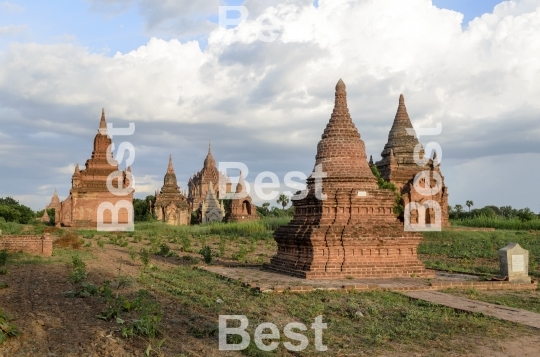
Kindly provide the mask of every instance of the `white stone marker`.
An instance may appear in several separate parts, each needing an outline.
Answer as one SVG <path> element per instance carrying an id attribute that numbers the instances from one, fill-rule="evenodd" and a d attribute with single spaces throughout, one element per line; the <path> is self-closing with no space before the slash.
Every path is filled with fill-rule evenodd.
<path id="1" fill-rule="evenodd" d="M 529 251 L 525 250 L 517 243 L 513 243 L 511 242 L 505 247 L 499 250 L 500 268 L 500 273 L 502 277 L 508 277 L 508 281 L 515 283 L 531 283 L 531 279 L 528 275 L 529 255 Z"/>

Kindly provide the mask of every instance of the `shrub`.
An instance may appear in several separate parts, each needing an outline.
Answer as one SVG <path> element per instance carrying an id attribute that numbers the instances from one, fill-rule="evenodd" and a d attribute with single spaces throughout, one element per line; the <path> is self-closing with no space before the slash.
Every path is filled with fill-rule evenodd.
<path id="1" fill-rule="evenodd" d="M 212 261 L 212 253 L 211 248 L 207 245 L 205 245 L 199 252 L 202 256 L 206 264 L 210 264 Z"/>
<path id="2" fill-rule="evenodd" d="M 9 252 L 8 254 L 7 250 L 1 250 L 0 253 L 0 266 L 2 266 L 6 264 L 9 257 Z"/>
<path id="3" fill-rule="evenodd" d="M 53 245 L 58 248 L 66 248 L 73 249 L 77 250 L 81 248 L 84 242 L 75 232 L 71 232 L 71 231 L 54 241 Z"/>
<path id="4" fill-rule="evenodd" d="M 19 332 L 16 326 L 10 323 L 12 319 L 11 317 L 0 308 L 0 345 L 7 340 L 8 337 L 12 337 L 16 336 L 20 333 Z"/>
<path id="5" fill-rule="evenodd" d="M 149 250 L 145 248 L 141 248 L 139 252 L 139 257 L 144 267 L 146 267 L 149 265 L 150 261 L 150 252 Z"/>
<path id="6" fill-rule="evenodd" d="M 86 271 L 86 265 L 81 259 L 78 255 L 73 255 L 72 258 L 72 263 L 73 269 L 69 275 L 68 280 L 73 283 L 78 283 L 82 281 L 87 278 L 88 274 Z"/>
<path id="7" fill-rule="evenodd" d="M 167 244 L 163 243 L 160 246 L 160 250 L 155 254 L 165 257 L 169 257 L 174 255 L 174 251 L 173 253 L 170 248 Z"/>

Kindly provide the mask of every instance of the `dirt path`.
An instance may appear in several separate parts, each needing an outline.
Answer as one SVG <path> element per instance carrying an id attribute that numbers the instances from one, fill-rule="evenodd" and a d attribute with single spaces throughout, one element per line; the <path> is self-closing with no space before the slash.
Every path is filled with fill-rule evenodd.
<path id="1" fill-rule="evenodd" d="M 413 298 L 431 302 L 441 305 L 450 307 L 458 310 L 476 313 L 483 313 L 484 315 L 491 316 L 504 320 L 522 324 L 534 328 L 540 329 L 540 314 L 525 310 L 474 300 L 434 291 L 409 291 L 402 294 Z"/>

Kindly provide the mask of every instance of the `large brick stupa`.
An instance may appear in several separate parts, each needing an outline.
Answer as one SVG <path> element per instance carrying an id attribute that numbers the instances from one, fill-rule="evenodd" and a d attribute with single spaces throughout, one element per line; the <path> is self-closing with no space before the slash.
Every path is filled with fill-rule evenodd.
<path id="1" fill-rule="evenodd" d="M 398 108 L 391 129 L 388 136 L 388 140 L 381 154 L 382 159 L 375 164 L 384 179 L 395 184 L 403 198 L 404 208 L 410 203 L 424 204 L 429 201 L 436 202 L 440 208 L 440 227 L 449 227 L 448 196 L 448 188 L 445 184 L 438 160 L 434 153 L 432 158 L 424 158 L 424 148 L 415 135 L 412 135 L 406 131 L 414 132 L 405 104 L 404 96 L 400 94 Z M 433 208 L 428 207 L 424 215 L 419 215 L 416 209 L 412 209 L 410 223 L 431 224 L 437 223 L 436 212 Z M 423 189 L 418 192 L 414 187 L 415 176 L 423 172 L 425 176 L 419 177 L 419 187 Z M 417 146 L 419 150 L 419 158 L 425 162 L 420 165 L 414 160 L 414 151 Z M 425 216 L 424 221 L 420 221 L 421 216 Z"/>
<path id="2" fill-rule="evenodd" d="M 351 118 L 347 105 L 345 83 L 340 79 L 336 86 L 334 110 L 318 145 L 314 173 L 307 180 L 305 197 L 293 200 L 294 216 L 291 222 L 275 231 L 274 237 L 278 245 L 278 252 L 271 260 L 269 269 L 309 279 L 405 277 L 434 275 L 417 259 L 417 247 L 423 237 L 415 232 L 406 232 L 393 212 L 395 197 L 391 191 L 378 188 L 377 181 L 371 171 L 366 158 L 365 145 Z"/>
<path id="3" fill-rule="evenodd" d="M 132 175 L 130 166 L 121 172 L 117 163 L 113 158 L 113 154 L 111 148 L 112 140 L 108 133 L 104 110 L 102 110 L 100 125 L 94 140 L 93 151 L 90 159 L 86 160 L 85 167 L 82 171 L 77 163 L 72 178 L 72 186 L 69 196 L 62 202 L 58 204 L 54 196 L 51 204 L 55 209 L 55 222 L 57 226 L 66 227 L 93 228 L 104 229 L 99 227 L 100 223 L 106 224 L 108 229 L 115 228 L 110 225 L 114 224 L 118 230 L 124 229 L 118 225 L 128 225 L 133 224 L 133 197 L 134 191 L 131 184 Z M 107 184 L 108 176 L 113 174 L 110 184 L 115 194 Z M 100 208 L 106 207 L 101 213 Z"/>

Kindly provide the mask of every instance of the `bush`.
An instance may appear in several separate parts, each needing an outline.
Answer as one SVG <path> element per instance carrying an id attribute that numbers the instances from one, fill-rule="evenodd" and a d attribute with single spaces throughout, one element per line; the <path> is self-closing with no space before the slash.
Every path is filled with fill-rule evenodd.
<path id="1" fill-rule="evenodd" d="M 8 337 L 12 337 L 16 336 L 20 333 L 19 332 L 16 326 L 10 323 L 11 319 L 11 317 L 0 308 L 0 345 L 7 340 Z"/>
<path id="2" fill-rule="evenodd" d="M 69 231 L 69 232 L 58 239 L 53 243 L 54 247 L 59 248 L 66 248 L 73 249 L 77 250 L 81 248 L 84 242 L 78 235 L 74 232 Z"/>
<path id="3" fill-rule="evenodd" d="M 2 266 L 6 264 L 9 257 L 9 252 L 8 254 L 7 250 L 1 250 L 0 253 L 0 266 Z"/>
<path id="4" fill-rule="evenodd" d="M 203 257 L 204 261 L 206 264 L 210 264 L 212 261 L 212 253 L 211 248 L 207 245 L 205 245 L 199 252 Z"/>
<path id="5" fill-rule="evenodd" d="M 17 201 L 10 197 L 0 198 L 0 217 L 2 217 L 8 222 L 13 222 L 17 223 L 28 224 L 34 222 L 35 218 L 35 214 L 33 210 L 26 206 L 21 204 Z"/>
<path id="6" fill-rule="evenodd" d="M 139 257 L 144 267 L 146 267 L 149 265 L 150 261 L 150 252 L 149 250 L 145 248 L 141 248 L 139 252 Z"/>
<path id="7" fill-rule="evenodd" d="M 87 278 L 88 274 L 86 271 L 86 265 L 81 259 L 78 255 L 74 255 L 73 257 L 72 255 L 72 263 L 73 269 L 69 275 L 68 277 L 68 281 L 69 281 L 76 284 L 82 281 Z"/>

